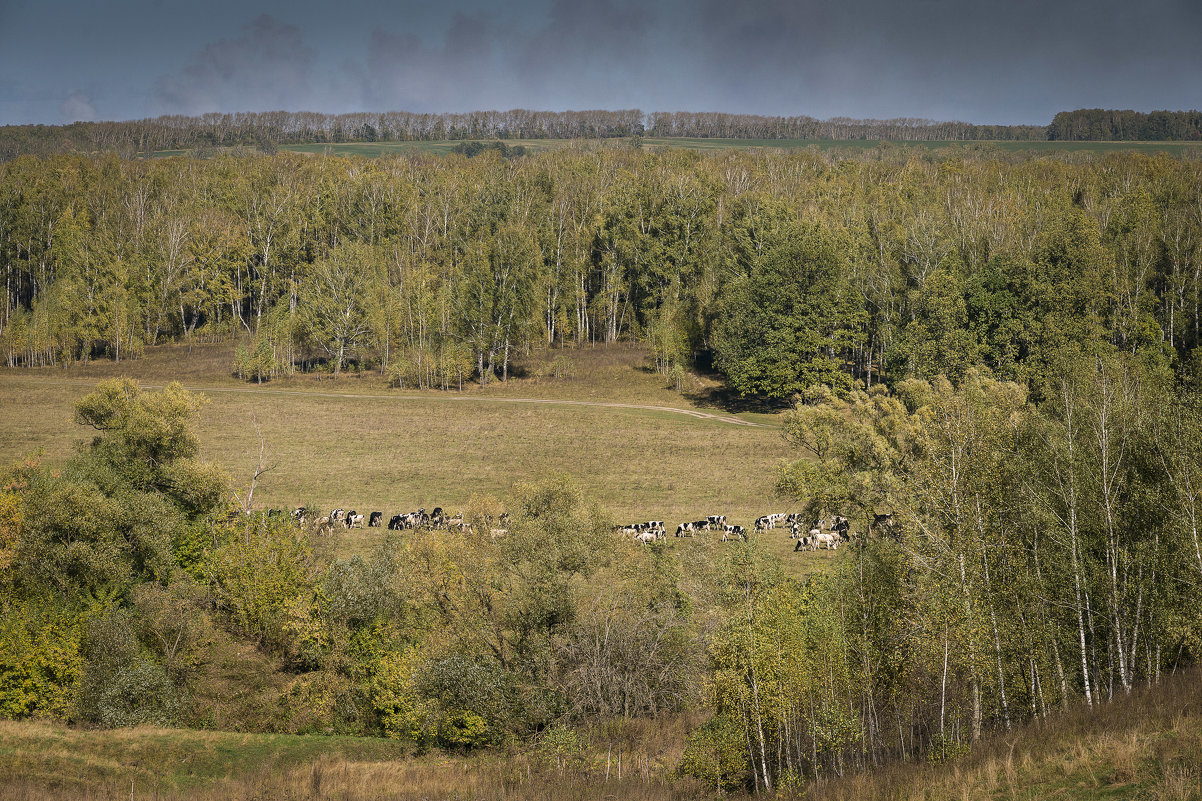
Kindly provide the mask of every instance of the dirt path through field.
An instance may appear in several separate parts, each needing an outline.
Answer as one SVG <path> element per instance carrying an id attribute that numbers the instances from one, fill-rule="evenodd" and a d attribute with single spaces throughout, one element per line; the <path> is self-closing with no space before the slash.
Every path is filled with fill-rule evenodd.
<path id="1" fill-rule="evenodd" d="M 729 415 L 715 414 L 694 409 L 615 402 L 533 398 L 484 397 L 450 394 L 413 395 L 391 394 L 345 393 L 267 389 L 244 387 L 216 387 L 197 385 L 184 385 L 190 391 L 213 393 L 217 392 L 228 393 L 261 394 L 302 397 L 318 397 L 352 399 L 376 399 L 400 401 L 415 400 L 419 401 L 430 400 L 453 402 L 505 403 L 625 409 L 670 413 L 727 424 L 757 428 L 774 428 L 775 426 L 745 420 Z M 44 379 L 33 377 L 9 375 L 0 380 L 11 380 L 42 384 L 95 386 L 101 379 Z M 144 389 L 161 389 L 163 385 L 139 383 Z"/>

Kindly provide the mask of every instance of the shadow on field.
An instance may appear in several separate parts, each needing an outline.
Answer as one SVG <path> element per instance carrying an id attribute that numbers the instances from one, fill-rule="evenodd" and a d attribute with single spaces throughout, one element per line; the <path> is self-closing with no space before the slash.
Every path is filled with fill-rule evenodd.
<path id="1" fill-rule="evenodd" d="M 783 400 L 743 396 L 733 390 L 725 383 L 726 377 L 714 367 L 714 357 L 711 352 L 703 350 L 695 353 L 691 372 L 700 380 L 694 385 L 694 389 L 682 391 L 681 396 L 699 407 L 717 410 L 730 414 L 744 413 L 775 414 L 786 410 L 792 406 L 791 400 Z"/>
<path id="2" fill-rule="evenodd" d="M 683 392 L 683 397 L 700 407 L 714 409 L 733 414 L 745 412 L 768 414 L 775 414 L 789 409 L 792 404 L 786 400 L 771 399 L 742 396 L 722 384 L 699 392 Z M 714 376 L 715 380 L 721 378 Z"/>

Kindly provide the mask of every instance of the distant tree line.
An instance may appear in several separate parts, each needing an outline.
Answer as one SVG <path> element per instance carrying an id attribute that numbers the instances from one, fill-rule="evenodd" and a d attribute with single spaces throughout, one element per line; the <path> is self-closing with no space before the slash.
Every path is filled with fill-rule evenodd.
<path id="1" fill-rule="evenodd" d="M 321 144 L 478 139 L 567 139 L 633 137 L 637 136 L 758 139 L 891 140 L 896 141 L 1053 140 L 1192 140 L 1202 139 L 1202 111 L 1159 111 L 1148 113 L 1096 109 L 1057 113 L 1051 125 L 987 125 L 913 118 L 879 120 L 839 117 L 822 120 L 807 116 L 773 116 L 703 112 L 649 112 L 638 110 L 539 111 L 515 109 L 458 113 L 420 113 L 402 112 L 327 114 L 312 112 L 262 112 L 210 113 L 194 117 L 176 115 L 121 122 L 78 122 L 65 125 L 12 125 L 0 127 L 0 159 L 7 160 L 26 154 L 117 152 L 129 156 L 167 150 L 192 150 L 223 147 L 252 147 L 270 151 L 284 144 Z"/>
<path id="2" fill-rule="evenodd" d="M 196 117 L 170 116 L 123 122 L 79 122 L 61 126 L 31 125 L 0 127 L 0 159 L 7 160 L 23 154 L 119 152 L 128 155 L 168 150 L 243 146 L 270 150 L 283 144 L 420 141 L 471 139 L 553 139 L 608 138 L 637 136 L 787 139 L 887 139 L 922 141 L 993 139 L 1043 140 L 1044 126 L 987 126 L 919 119 L 869 120 L 838 118 L 824 121 L 805 116 L 781 117 L 713 113 L 618 111 L 599 110 L 554 112 L 516 109 L 462 113 L 421 114 L 405 112 L 332 114 L 309 112 L 267 112 L 211 113 Z"/>
<path id="3" fill-rule="evenodd" d="M 1047 130 L 1047 140 L 1145 141 L 1202 141 L 1202 111 L 1155 111 L 1146 113 L 1129 110 L 1083 109 L 1056 114 Z"/>
<path id="4" fill-rule="evenodd" d="M 647 117 L 647 135 L 661 137 L 676 137 L 762 139 L 894 140 L 905 141 L 1032 140 L 1046 139 L 1045 126 L 1027 125 L 979 125 L 961 122 L 948 122 L 917 118 L 899 118 L 883 120 L 839 117 L 822 120 L 806 116 L 770 116 L 712 113 L 678 112 L 653 112 Z"/>

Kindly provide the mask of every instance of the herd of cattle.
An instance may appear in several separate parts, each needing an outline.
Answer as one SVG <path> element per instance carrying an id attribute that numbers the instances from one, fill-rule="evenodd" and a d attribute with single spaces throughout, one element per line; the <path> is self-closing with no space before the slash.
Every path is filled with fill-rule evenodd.
<path id="1" fill-rule="evenodd" d="M 321 530 L 331 530 L 338 527 L 351 528 L 375 528 L 384 526 L 384 512 L 374 511 L 367 516 L 354 510 L 335 509 L 326 516 L 317 516 L 305 507 L 300 507 L 292 511 L 292 517 L 301 525 L 314 524 Z M 394 531 L 424 528 L 439 528 L 469 530 L 470 524 L 465 523 L 462 514 L 451 515 L 446 513 L 442 507 L 436 507 L 428 514 L 424 507 L 414 512 L 395 514 L 388 520 L 387 528 Z M 508 513 L 500 515 L 500 520 L 503 526 L 508 521 Z"/>
<path id="2" fill-rule="evenodd" d="M 816 551 L 820 547 L 830 550 L 836 550 L 840 543 L 855 541 L 859 535 L 851 530 L 849 518 L 834 514 L 830 519 L 808 520 L 803 513 L 775 513 L 756 518 L 753 529 L 758 532 L 782 528 L 790 529 L 790 538 L 797 541 L 793 551 Z M 721 532 L 721 541 L 745 540 L 747 536 L 744 526 L 727 524 L 726 515 L 709 515 L 705 519 L 679 524 L 675 531 L 675 537 L 691 537 L 703 532 Z M 614 527 L 615 532 L 632 538 L 635 543 L 649 543 L 666 537 L 666 528 L 663 521 L 649 521 Z M 892 514 L 875 514 L 871 526 L 872 530 L 890 530 L 894 527 Z"/>
<path id="3" fill-rule="evenodd" d="M 855 541 L 859 535 L 852 531 L 848 518 L 838 515 L 813 521 L 801 513 L 775 513 L 756 518 L 753 528 L 756 532 L 788 528 L 791 539 L 796 540 L 794 551 L 836 550 L 841 543 Z M 304 506 L 292 511 L 292 517 L 302 525 L 313 523 L 321 530 L 328 531 L 340 526 L 348 529 L 382 527 L 384 522 L 384 512 L 374 511 L 367 516 L 354 510 L 335 509 L 327 516 L 316 516 Z M 464 521 L 463 514 L 449 515 L 440 506 L 427 513 L 424 507 L 414 512 L 393 515 L 387 523 L 387 529 L 396 531 L 423 528 L 471 531 L 471 524 Z M 726 515 L 710 515 L 703 519 L 679 524 L 675 531 L 675 537 L 692 537 L 703 532 L 721 532 L 721 542 L 747 539 L 747 532 L 743 526 L 728 524 Z M 645 544 L 666 538 L 667 529 L 663 520 L 638 523 L 614 527 L 614 532 L 631 538 L 633 542 Z M 892 514 L 876 514 L 870 528 L 874 530 L 893 530 Z M 509 515 L 505 513 L 498 518 L 502 528 L 491 528 L 490 533 L 495 536 L 506 534 Z"/>

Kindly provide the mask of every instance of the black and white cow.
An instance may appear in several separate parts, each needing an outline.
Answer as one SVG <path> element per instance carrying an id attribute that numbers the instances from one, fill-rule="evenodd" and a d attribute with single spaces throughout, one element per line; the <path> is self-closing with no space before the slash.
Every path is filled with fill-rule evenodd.
<path id="1" fill-rule="evenodd" d="M 674 535 L 677 537 L 690 536 L 690 537 L 695 536 L 696 529 L 695 528 L 695 524 L 691 522 L 680 523 Z"/>
<path id="2" fill-rule="evenodd" d="M 353 510 L 347 513 L 345 520 L 346 526 L 348 529 L 353 528 L 363 528 L 364 522 L 364 515 L 363 515 Z"/>
<path id="3" fill-rule="evenodd" d="M 342 509 L 335 509 L 330 514 L 328 520 L 331 525 L 341 523 L 345 523 L 346 517 L 346 510 Z"/>
<path id="4" fill-rule="evenodd" d="M 725 530 L 726 524 L 727 519 L 725 515 L 710 515 L 706 517 L 709 529 Z"/>
<path id="5" fill-rule="evenodd" d="M 725 542 L 731 539 L 736 539 L 741 541 L 746 539 L 746 533 L 744 527 L 737 525 L 724 525 L 721 541 Z"/>
<path id="6" fill-rule="evenodd" d="M 400 514 L 392 516 L 387 527 L 390 530 L 400 530 L 404 528 L 404 516 Z"/>
<path id="7" fill-rule="evenodd" d="M 661 539 L 666 537 L 666 529 L 664 521 L 648 521 L 644 523 L 639 524 L 643 530 L 654 533 L 656 537 Z"/>
<path id="8" fill-rule="evenodd" d="M 793 552 L 795 552 L 802 550 L 808 551 L 813 550 L 817 550 L 813 539 L 807 535 L 799 536 L 796 544 Z"/>
<path id="9" fill-rule="evenodd" d="M 382 524 L 382 519 L 383 513 L 380 511 L 373 511 L 370 515 L 368 527 L 380 527 Z"/>

